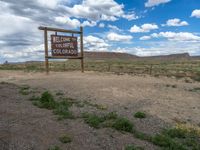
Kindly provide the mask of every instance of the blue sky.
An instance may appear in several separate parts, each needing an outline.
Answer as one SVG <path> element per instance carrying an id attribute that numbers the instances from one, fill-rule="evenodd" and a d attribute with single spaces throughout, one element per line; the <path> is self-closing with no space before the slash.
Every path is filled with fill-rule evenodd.
<path id="1" fill-rule="evenodd" d="M 164 55 L 178 53 L 183 53 L 187 52 L 191 55 L 200 55 L 200 0 L 94 0 L 25 0 L 0 0 L 0 18 L 1 22 L 0 41 L 0 61 L 2 64 L 5 60 L 12 61 L 44 60 L 43 33 L 36 28 L 41 25 L 68 29 L 79 30 L 80 25 L 84 27 L 84 50 L 91 51 L 101 51 L 124 52 L 134 54 L 140 56 Z"/>

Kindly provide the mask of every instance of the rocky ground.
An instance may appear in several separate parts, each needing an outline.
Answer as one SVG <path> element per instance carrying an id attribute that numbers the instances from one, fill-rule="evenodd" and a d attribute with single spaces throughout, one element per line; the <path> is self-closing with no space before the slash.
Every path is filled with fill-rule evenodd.
<path id="1" fill-rule="evenodd" d="M 104 149 L 107 150 L 122 150 L 129 144 L 133 144 L 149 150 L 159 149 L 159 147 L 148 141 L 137 138 L 131 134 L 118 131 L 111 128 L 102 128 L 96 129 L 86 124 L 80 114 L 84 113 L 97 114 L 105 114 L 111 112 L 115 112 L 120 116 L 127 118 L 134 124 L 134 128 L 139 131 L 149 135 L 153 135 L 160 132 L 164 128 L 180 123 L 188 124 L 199 127 L 200 123 L 200 90 L 200 83 L 192 81 L 188 82 L 171 78 L 163 77 L 138 76 L 122 75 L 118 75 L 107 73 L 85 72 L 87 73 L 73 72 L 51 72 L 48 76 L 44 73 L 34 73 L 18 71 L 0 71 L 0 143 L 2 150 L 6 149 L 25 150 L 43 150 L 55 145 L 59 146 L 61 149 L 84 150 Z M 57 101 L 62 97 L 69 97 L 85 105 L 81 107 L 73 105 L 70 110 L 77 118 L 58 121 L 57 116 L 54 115 L 51 110 L 43 109 L 34 106 L 29 99 L 34 95 L 38 95 L 47 90 L 54 95 Z M 57 139 L 64 134 L 70 135 L 72 142 L 64 144 Z M 134 112 L 143 111 L 147 116 L 143 119 L 134 118 Z M 20 92 L 20 87 L 25 85 L 30 87 L 28 94 Z"/>

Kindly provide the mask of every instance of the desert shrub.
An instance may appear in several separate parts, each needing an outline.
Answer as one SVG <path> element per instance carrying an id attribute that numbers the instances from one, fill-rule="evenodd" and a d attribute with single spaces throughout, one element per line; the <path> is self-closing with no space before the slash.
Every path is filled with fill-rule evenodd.
<path id="1" fill-rule="evenodd" d="M 127 145 L 125 148 L 125 150 L 144 150 L 144 148 L 137 146 L 130 144 L 132 145 Z"/>
<path id="2" fill-rule="evenodd" d="M 54 99 L 53 95 L 47 91 L 43 93 L 42 94 L 39 100 L 40 101 L 34 101 L 33 104 L 41 108 L 53 109 L 56 108 L 57 103 L 56 102 Z"/>
<path id="3" fill-rule="evenodd" d="M 145 133 L 139 131 L 135 129 L 134 128 L 132 132 L 134 136 L 135 137 L 141 140 L 151 141 L 151 136 Z"/>
<path id="4" fill-rule="evenodd" d="M 42 105 L 43 108 L 52 109 L 54 109 L 56 107 L 56 103 L 52 94 L 47 91 L 43 93 L 40 99 L 40 101 Z"/>
<path id="5" fill-rule="evenodd" d="M 98 115 L 91 114 L 87 114 L 85 115 L 84 116 L 84 121 L 91 126 L 95 128 L 99 128 L 101 123 L 105 120 L 104 119 L 103 117 L 96 116 Z"/>
<path id="6" fill-rule="evenodd" d="M 66 101 L 60 101 L 62 102 L 58 103 L 57 104 L 53 112 L 55 112 L 53 113 L 59 116 L 59 119 L 65 119 L 69 118 L 72 119 L 73 117 L 72 113 L 69 111 L 69 108 L 72 104 L 65 100 Z"/>
<path id="7" fill-rule="evenodd" d="M 133 125 L 128 119 L 124 118 L 117 118 L 114 122 L 112 126 L 114 129 L 121 131 L 132 132 L 133 128 Z"/>
<path id="8" fill-rule="evenodd" d="M 63 143 L 70 143 L 72 141 L 71 137 L 67 135 L 62 135 L 64 136 L 59 137 L 59 140 Z"/>
<path id="9" fill-rule="evenodd" d="M 152 137 L 152 143 L 161 147 L 165 147 L 166 149 L 173 150 L 186 150 L 186 147 L 179 143 L 174 140 L 168 136 L 163 134 L 158 134 Z"/>
<path id="10" fill-rule="evenodd" d="M 187 131 L 185 129 L 177 128 L 173 128 L 169 129 L 166 129 L 162 132 L 172 138 L 186 138 Z"/>
<path id="11" fill-rule="evenodd" d="M 27 85 L 22 85 L 20 88 L 19 93 L 23 95 L 28 95 L 29 93 L 29 89 L 31 88 Z"/>
<path id="12" fill-rule="evenodd" d="M 135 119 L 136 118 L 146 118 L 146 114 L 143 112 L 139 112 L 141 111 L 137 112 L 134 114 Z"/>
<path id="13" fill-rule="evenodd" d="M 105 120 L 116 119 L 117 119 L 118 115 L 117 116 L 116 112 L 111 112 L 106 115 L 104 117 Z"/>
<path id="14" fill-rule="evenodd" d="M 47 149 L 49 150 L 60 150 L 62 149 L 58 146 L 53 146 L 49 148 Z"/>
<path id="15" fill-rule="evenodd" d="M 157 145 L 166 149 L 175 150 L 190 150 L 188 149 L 195 150 L 199 150 L 200 148 L 200 131 L 193 128 L 191 128 L 180 126 L 176 126 L 178 127 L 163 130 L 160 134 L 157 134 L 151 138 L 151 142 Z"/>

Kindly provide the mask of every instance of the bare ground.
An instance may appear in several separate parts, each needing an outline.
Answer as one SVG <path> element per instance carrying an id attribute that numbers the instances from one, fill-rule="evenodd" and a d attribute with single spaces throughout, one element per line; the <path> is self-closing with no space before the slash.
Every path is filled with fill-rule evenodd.
<path id="1" fill-rule="evenodd" d="M 26 84 L 39 91 L 49 90 L 54 93 L 61 91 L 65 93 L 65 96 L 73 98 L 81 101 L 85 100 L 106 106 L 106 112 L 117 111 L 118 114 L 131 120 L 135 124 L 135 128 L 146 133 L 151 134 L 157 133 L 164 127 L 172 125 L 178 121 L 187 123 L 198 126 L 200 123 L 200 92 L 191 92 L 189 90 L 200 86 L 198 82 L 187 83 L 182 80 L 178 80 L 164 77 L 159 78 L 147 76 L 113 75 L 115 74 L 88 72 L 83 74 L 79 72 L 51 72 L 48 76 L 43 73 L 30 73 L 18 71 L 0 71 L 0 82 L 7 82 L 15 84 L 0 84 L 0 144 L 5 147 L 9 145 L 9 149 L 24 150 L 30 149 L 39 150 L 43 150 L 52 145 L 59 145 L 62 149 L 83 150 L 103 149 L 110 150 L 122 150 L 126 144 L 134 144 L 139 145 L 147 149 L 157 149 L 157 147 L 148 142 L 137 139 L 131 135 L 118 132 L 108 128 L 98 129 L 94 129 L 90 127 L 81 119 L 58 121 L 51 111 L 34 107 L 28 99 L 28 96 L 24 96 L 20 94 L 17 85 L 22 85 Z M 58 137 L 65 133 L 70 135 L 73 139 L 71 143 L 65 144 L 59 143 Z M 99 111 L 89 107 L 79 108 L 73 106 L 72 111 L 76 114 L 83 112 L 95 112 Z M 142 120 L 133 118 L 133 114 L 138 111 L 145 111 L 148 117 Z"/>

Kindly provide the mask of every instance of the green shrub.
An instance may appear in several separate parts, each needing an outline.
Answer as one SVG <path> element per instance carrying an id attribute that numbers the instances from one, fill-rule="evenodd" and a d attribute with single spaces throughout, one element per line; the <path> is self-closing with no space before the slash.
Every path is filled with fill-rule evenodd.
<path id="1" fill-rule="evenodd" d="M 64 135 L 60 137 L 59 140 L 63 143 L 70 143 L 72 141 L 71 137 L 68 136 L 68 135 Z"/>
<path id="2" fill-rule="evenodd" d="M 132 132 L 133 128 L 133 125 L 128 119 L 124 118 L 117 118 L 114 122 L 112 126 L 114 129 L 121 131 Z"/>
<path id="3" fill-rule="evenodd" d="M 43 93 L 42 94 L 42 95 L 39 102 L 40 102 L 40 107 L 50 109 L 54 109 L 55 108 L 57 103 L 56 103 L 52 94 L 47 91 Z"/>
<path id="4" fill-rule="evenodd" d="M 53 147 L 48 148 L 48 150 L 61 150 L 61 148 L 57 146 L 53 146 Z"/>
<path id="5" fill-rule="evenodd" d="M 90 115 L 85 115 L 84 117 L 84 121 L 91 126 L 95 128 L 99 128 L 101 123 L 105 120 L 103 118 L 93 114 L 88 114 Z"/>
<path id="6" fill-rule="evenodd" d="M 117 119 L 118 115 L 117 116 L 116 112 L 111 112 L 106 115 L 104 117 L 105 120 L 116 119 Z"/>
<path id="7" fill-rule="evenodd" d="M 141 111 L 137 112 L 134 114 L 135 119 L 136 118 L 146 118 L 146 114 L 143 112 L 139 112 Z"/>
<path id="8" fill-rule="evenodd" d="M 169 136 L 161 134 L 159 134 L 155 135 L 153 138 L 152 136 L 152 140 L 153 144 L 157 145 L 161 147 L 165 147 L 166 149 L 173 150 L 186 150 L 187 148 L 181 144 L 169 137 Z"/>
<path id="9" fill-rule="evenodd" d="M 57 103 L 57 104 L 53 112 L 55 112 L 53 113 L 59 116 L 59 119 L 65 119 L 69 118 L 72 119 L 73 117 L 72 113 L 69 111 L 69 108 L 72 104 L 67 101 L 63 101 L 59 103 Z"/>
<path id="10" fill-rule="evenodd" d="M 168 129 L 163 131 L 163 133 L 171 137 L 172 138 L 186 138 L 187 131 L 183 129 L 179 128 L 171 128 L 173 129 Z"/>
<path id="11" fill-rule="evenodd" d="M 22 85 L 20 88 L 19 93 L 23 95 L 27 95 L 31 92 L 29 92 L 30 87 L 27 85 Z"/>
<path id="12" fill-rule="evenodd" d="M 137 146 L 130 144 L 132 145 L 127 145 L 125 148 L 125 150 L 144 150 L 144 148 Z"/>

